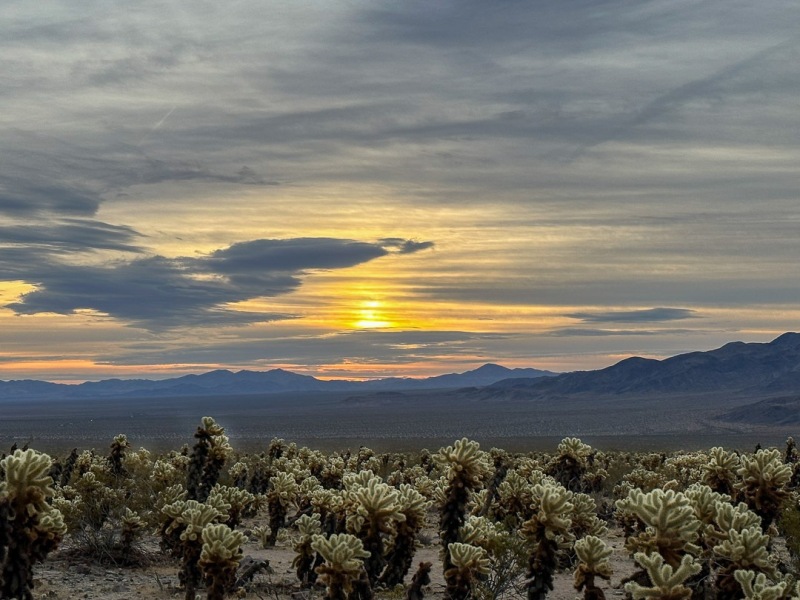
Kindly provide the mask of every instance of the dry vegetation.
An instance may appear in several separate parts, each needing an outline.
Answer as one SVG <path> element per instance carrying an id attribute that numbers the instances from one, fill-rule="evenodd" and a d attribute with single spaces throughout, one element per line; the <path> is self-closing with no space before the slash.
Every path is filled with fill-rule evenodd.
<path id="1" fill-rule="evenodd" d="M 702 598 L 775 600 L 799 597 L 797 551 L 800 546 L 799 461 L 791 438 L 784 449 L 761 449 L 744 453 L 716 447 L 707 451 L 677 454 L 601 452 L 574 438 L 565 438 L 552 453 L 513 454 L 496 448 L 487 451 L 465 438 L 435 452 L 377 454 L 368 448 L 329 454 L 273 439 L 262 453 L 242 455 L 232 448 L 222 426 L 207 416 L 196 430 L 194 444 L 156 457 L 145 449 L 133 450 L 124 435 L 115 437 L 106 452 L 85 451 L 54 458 L 30 449 L 13 449 L 0 463 L 0 553 L 2 598 L 210 598 L 240 597 L 286 599 L 448 598 L 602 599 L 607 596 L 674 599 Z"/>

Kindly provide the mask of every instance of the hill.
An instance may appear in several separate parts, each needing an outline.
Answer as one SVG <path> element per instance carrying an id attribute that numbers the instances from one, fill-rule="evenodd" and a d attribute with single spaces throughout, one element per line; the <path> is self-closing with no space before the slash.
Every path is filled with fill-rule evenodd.
<path id="1" fill-rule="evenodd" d="M 281 369 L 274 369 L 267 371 L 242 371 L 216 370 L 205 373 L 161 380 L 135 379 L 128 380 L 114 379 L 78 384 L 61 384 L 32 380 L 0 381 L 0 400 L 51 399 L 64 399 L 174 397 L 229 396 L 294 392 L 320 392 L 409 390 L 440 389 L 474 386 L 485 386 L 510 377 L 519 378 L 553 377 L 555 373 L 531 368 L 511 369 L 495 364 L 486 364 L 476 369 L 462 373 L 453 373 L 427 378 L 388 378 L 368 381 L 322 380 Z"/>
<path id="2" fill-rule="evenodd" d="M 733 342 L 711 351 L 686 353 L 662 360 L 632 357 L 601 370 L 568 373 L 543 380 L 508 379 L 490 385 L 482 392 L 486 398 L 507 397 L 536 398 L 574 396 L 654 396 L 658 395 L 691 396 L 722 393 L 757 398 L 800 391 L 800 333 L 785 333 L 769 343 L 753 343 Z"/>

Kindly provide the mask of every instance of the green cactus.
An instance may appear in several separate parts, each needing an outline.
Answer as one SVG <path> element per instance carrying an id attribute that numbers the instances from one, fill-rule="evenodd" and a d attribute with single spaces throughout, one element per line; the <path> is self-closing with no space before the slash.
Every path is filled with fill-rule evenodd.
<path id="1" fill-rule="evenodd" d="M 783 581 L 773 584 L 769 581 L 764 573 L 758 573 L 748 570 L 737 570 L 734 574 L 736 581 L 741 588 L 745 600 L 781 600 L 786 597 L 787 587 L 787 583 Z"/>
<path id="2" fill-rule="evenodd" d="M 576 541 L 574 547 L 579 562 L 574 577 L 574 586 L 577 591 L 584 591 L 584 600 L 605 600 L 604 592 L 597 585 L 594 578 L 598 577 L 609 581 L 612 574 L 612 569 L 608 559 L 612 553 L 612 549 L 601 539 L 593 535 L 589 535 Z"/>
<path id="3" fill-rule="evenodd" d="M 131 555 L 137 540 L 146 526 L 145 522 L 137 513 L 126 507 L 122 516 L 121 521 L 122 531 L 121 529 L 120 548 L 123 555 Z"/>
<path id="4" fill-rule="evenodd" d="M 294 541 L 293 547 L 297 554 L 293 560 L 292 565 L 296 570 L 296 574 L 299 580 L 304 584 L 313 584 L 317 578 L 317 574 L 314 569 L 318 565 L 317 560 L 322 558 L 312 549 L 311 544 L 314 536 L 321 534 L 322 530 L 320 515 L 316 514 L 300 516 L 295 523 L 301 536 Z"/>
<path id="5" fill-rule="evenodd" d="M 683 493 L 658 489 L 645 493 L 637 489 L 632 489 L 627 498 L 616 501 L 617 509 L 634 514 L 645 525 L 645 530 L 627 539 L 626 546 L 631 553 L 640 552 L 647 554 L 655 552 L 661 555 L 669 566 L 677 568 L 686 553 L 697 555 L 701 549 L 694 543 L 698 540 L 701 523 L 695 515 L 690 501 Z"/>
<path id="6" fill-rule="evenodd" d="M 573 509 L 571 517 L 571 532 L 575 538 L 582 538 L 588 535 L 601 536 L 606 534 L 608 529 L 604 522 L 597 515 L 597 502 L 590 496 L 583 493 L 574 493 L 570 500 L 573 505 Z"/>
<path id="7" fill-rule="evenodd" d="M 202 574 L 199 567 L 199 561 L 202 550 L 202 531 L 208 525 L 226 515 L 212 506 L 201 504 L 193 500 L 187 500 L 180 514 L 179 520 L 183 527 L 179 537 L 182 543 L 181 548 L 181 568 L 179 572 L 179 578 L 185 589 L 185 600 L 195 600 L 195 591 L 202 578 Z"/>
<path id="8" fill-rule="evenodd" d="M 490 472 L 490 466 L 487 458 L 477 442 L 463 438 L 450 446 L 441 449 L 434 457 L 436 464 L 443 470 L 446 483 L 443 500 L 440 506 L 440 532 L 443 548 L 443 563 L 445 573 L 452 565 L 448 545 L 459 540 L 458 533 L 466 518 L 466 508 L 470 492 L 481 487 L 483 478 Z"/>
<path id="9" fill-rule="evenodd" d="M 625 589 L 636 600 L 650 599 L 659 600 L 688 600 L 692 594 L 691 590 L 683 585 L 686 580 L 700 572 L 701 567 L 690 554 L 684 555 L 677 567 L 665 563 L 664 558 L 659 554 L 654 552 L 650 554 L 640 552 L 635 554 L 635 560 L 644 568 L 652 582 L 652 586 L 643 586 L 633 580 L 625 584 Z"/>
<path id="10" fill-rule="evenodd" d="M 577 438 L 567 437 L 559 443 L 556 456 L 547 467 L 545 472 L 553 477 L 562 485 L 569 490 L 575 492 L 581 492 L 598 491 L 607 475 L 607 473 L 594 464 L 595 452 L 591 447 Z"/>
<path id="11" fill-rule="evenodd" d="M 229 507 L 227 510 L 228 514 L 225 523 L 232 529 L 238 527 L 243 517 L 251 512 L 256 502 L 256 497 L 252 494 L 244 489 L 234 488 L 217 484 L 212 489 L 207 502 L 213 505 L 218 505 L 217 497 L 221 501 L 220 506 L 224 504 Z"/>
<path id="12" fill-rule="evenodd" d="M 722 600 L 730 600 L 741 598 L 743 593 L 741 585 L 736 575 L 737 570 L 747 570 L 765 574 L 774 578 L 777 574 L 768 550 L 769 536 L 763 534 L 760 528 L 756 526 L 740 531 L 732 530 L 728 531 L 728 538 L 714 547 L 713 551 L 721 566 L 717 573 L 717 581 L 718 597 Z"/>
<path id="13" fill-rule="evenodd" d="M 454 542 L 449 545 L 448 550 L 452 566 L 445 573 L 445 578 L 447 583 L 445 597 L 450 600 L 464 600 L 472 596 L 477 583 L 490 572 L 490 561 L 486 551 L 482 548 L 468 544 L 458 542 Z"/>
<path id="14" fill-rule="evenodd" d="M 312 549 L 319 553 L 325 562 L 316 568 L 320 580 L 326 587 L 326 599 L 331 600 L 346 600 L 354 589 L 354 585 L 361 577 L 364 570 L 363 559 L 369 557 L 369 552 L 365 551 L 361 540 L 350 534 L 334 534 L 327 538 L 322 535 L 313 535 L 311 545 Z"/>
<path id="15" fill-rule="evenodd" d="M 223 600 L 227 592 L 233 588 L 236 580 L 236 574 L 242 555 L 241 547 L 246 538 L 241 532 L 233 530 L 224 524 L 208 524 L 201 530 L 202 546 L 199 558 L 198 565 L 206 583 L 208 600 Z"/>
<path id="16" fill-rule="evenodd" d="M 18 450 L 0 461 L 0 471 L 4 474 L 0 487 L 0 565 L 2 569 L 0 576 L 0 597 L 24 600 L 33 600 L 33 565 L 44 560 L 47 554 L 56 548 L 67 531 L 61 513 L 49 504 L 48 498 L 53 496 L 52 479 L 49 474 L 51 463 L 50 456 L 29 450 Z"/>
<path id="17" fill-rule="evenodd" d="M 790 493 L 788 487 L 793 475 L 792 467 L 784 463 L 780 452 L 776 449 L 763 449 L 758 451 L 753 455 L 743 455 L 737 472 L 740 478 L 735 487 L 739 492 L 742 498 L 753 511 L 761 517 L 762 523 L 762 529 L 767 529 L 780 514 L 781 505 Z"/>
<path id="18" fill-rule="evenodd" d="M 714 491 L 722 494 L 733 495 L 735 490 L 734 486 L 737 479 L 736 472 L 740 465 L 739 457 L 734 453 L 728 452 L 721 447 L 712 447 L 709 453 L 708 461 L 703 467 L 703 472 L 702 481 Z"/>
<path id="19" fill-rule="evenodd" d="M 120 477 L 125 475 L 125 470 L 123 464 L 123 460 L 127 449 L 130 448 L 130 444 L 124 434 L 120 434 L 115 436 L 110 447 L 110 454 L 108 458 L 112 475 L 116 477 Z"/>
<path id="20" fill-rule="evenodd" d="M 511 469 L 498 487 L 498 495 L 496 517 L 510 527 L 516 527 L 532 516 L 530 507 L 533 500 L 531 493 L 533 483 L 530 478 L 524 476 L 516 469 Z M 538 483 L 544 478 L 544 473 L 538 472 Z"/>
<path id="21" fill-rule="evenodd" d="M 370 552 L 370 557 L 365 560 L 365 567 L 371 584 L 374 585 L 386 565 L 384 536 L 394 536 L 396 532 L 396 524 L 406 519 L 398 501 L 398 491 L 373 476 L 365 486 L 353 486 L 349 495 L 351 511 L 347 518 L 347 529 L 362 540 L 366 551 Z"/>
<path id="22" fill-rule="evenodd" d="M 417 542 L 416 537 L 425 525 L 426 516 L 430 502 L 411 485 L 405 483 L 400 485 L 397 491 L 397 503 L 404 518 L 396 523 L 395 527 L 396 531 L 391 550 L 387 557 L 387 565 L 379 581 L 389 589 L 403 582 L 412 565 Z"/>
<path id="23" fill-rule="evenodd" d="M 571 514 L 574 508 L 570 500 L 573 494 L 560 485 L 555 483 L 536 484 L 532 490 L 534 500 L 532 505 L 533 516 L 522 525 L 520 533 L 533 548 L 529 558 L 526 586 L 528 600 L 544 600 L 548 592 L 553 589 L 553 575 L 558 565 L 558 554 L 560 542 L 567 542 L 572 539 L 570 532 L 571 524 Z"/>
<path id="24" fill-rule="evenodd" d="M 169 550 L 172 555 L 181 560 L 179 579 L 185 590 L 187 600 L 194 600 L 194 594 L 202 575 L 199 569 L 198 563 L 202 549 L 202 532 L 206 525 L 220 521 L 227 516 L 227 508 L 224 504 L 219 507 L 200 503 L 195 500 L 178 500 L 161 508 L 161 512 L 164 518 L 160 530 L 162 538 L 162 549 Z"/>
<path id="25" fill-rule="evenodd" d="M 267 494 L 267 501 L 269 513 L 269 524 L 271 532 L 267 543 L 271 546 L 275 545 L 279 531 L 286 525 L 286 518 L 289 508 L 294 501 L 298 490 L 298 486 L 294 478 L 290 473 L 280 472 L 269 480 L 270 488 Z"/>
<path id="26" fill-rule="evenodd" d="M 217 424 L 212 417 L 203 417 L 194 437 L 198 440 L 193 449 L 188 469 L 186 486 L 189 498 L 201 502 L 206 500 L 211 490 L 216 484 L 223 465 L 232 451 L 224 432 L 224 428 Z"/>

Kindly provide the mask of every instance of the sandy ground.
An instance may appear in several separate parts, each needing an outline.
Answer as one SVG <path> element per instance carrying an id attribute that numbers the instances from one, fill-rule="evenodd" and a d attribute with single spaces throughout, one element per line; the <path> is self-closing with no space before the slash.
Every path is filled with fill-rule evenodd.
<path id="1" fill-rule="evenodd" d="M 76 553 L 68 540 L 41 565 L 36 566 L 34 597 L 38 599 L 81 600 L 171 599 L 184 597 L 184 591 L 178 587 L 177 562 L 157 551 L 157 540 L 151 536 L 143 542 L 143 548 L 152 555 L 152 565 L 138 568 L 107 566 L 89 562 Z M 294 555 L 290 541 L 279 541 L 275 547 L 263 549 L 256 539 L 250 539 L 243 548 L 245 555 L 269 561 L 273 573 L 259 573 L 247 588 L 246 598 L 281 600 L 320 600 L 324 595 L 324 589 L 318 588 L 310 590 L 301 588 L 291 566 Z M 615 573 L 610 582 L 602 582 L 601 586 L 609 598 L 624 597 L 624 592 L 619 585 L 620 580 L 632 572 L 635 566 L 624 550 L 621 531 L 611 530 L 605 539 L 615 551 L 611 561 Z M 415 565 L 421 561 L 433 562 L 432 582 L 426 591 L 426 598 L 443 598 L 444 583 L 439 552 L 440 547 L 433 527 L 427 527 L 420 539 L 428 542 L 417 550 Z M 566 571 L 556 574 L 554 590 L 547 597 L 553 600 L 573 600 L 582 596 L 573 588 L 573 572 Z M 385 591 L 375 594 L 379 598 L 405 598 L 405 593 Z M 520 598 L 525 596 L 516 592 L 509 592 L 504 598 Z M 251 524 L 246 523 L 241 529 L 246 531 Z M 405 581 L 410 583 L 411 573 Z M 204 593 L 197 598 L 206 598 Z"/>

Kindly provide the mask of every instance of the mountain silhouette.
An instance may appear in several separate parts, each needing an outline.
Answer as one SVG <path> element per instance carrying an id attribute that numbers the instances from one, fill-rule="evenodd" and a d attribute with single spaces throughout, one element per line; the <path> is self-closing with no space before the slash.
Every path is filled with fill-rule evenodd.
<path id="1" fill-rule="evenodd" d="M 511 369 L 495 364 L 487 364 L 471 371 L 447 374 L 428 378 L 392 378 L 364 381 L 336 380 L 323 380 L 281 369 L 262 371 L 243 370 L 235 372 L 228 370 L 218 370 L 161 380 L 135 379 L 114 379 L 78 384 L 61 384 L 32 380 L 0 381 L 0 399 L 66 399 L 206 396 L 263 394 L 293 392 L 321 392 L 443 389 L 473 386 L 481 387 L 509 377 L 533 378 L 555 376 L 553 372 L 529 368 Z"/>
<path id="2" fill-rule="evenodd" d="M 723 393 L 760 398 L 800 391 L 800 334 L 791 332 L 782 335 L 768 343 L 731 342 L 717 349 L 703 352 L 691 352 L 660 360 L 631 357 L 601 370 L 566 373 L 552 378 L 535 380 L 509 379 L 487 386 L 483 393 L 487 398 L 512 395 L 516 397 L 557 397 L 583 395 L 602 396 L 694 395 Z"/>

